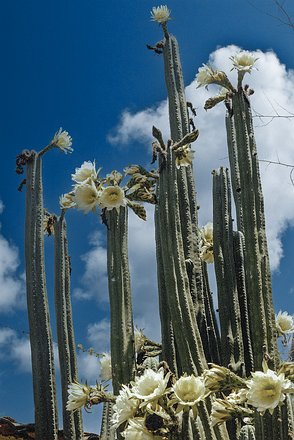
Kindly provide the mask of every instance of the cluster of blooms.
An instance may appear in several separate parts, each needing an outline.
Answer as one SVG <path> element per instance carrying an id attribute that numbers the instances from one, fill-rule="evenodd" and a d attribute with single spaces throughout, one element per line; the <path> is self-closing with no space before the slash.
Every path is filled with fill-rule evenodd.
<path id="1" fill-rule="evenodd" d="M 76 168 L 72 176 L 74 183 L 72 191 L 61 196 L 59 201 L 61 209 L 77 208 L 86 214 L 91 211 L 95 212 L 98 208 L 102 209 L 119 211 L 121 207 L 129 206 L 139 215 L 136 211 L 136 206 L 144 208 L 131 202 L 134 198 L 137 200 L 151 203 L 155 203 L 154 187 L 155 175 L 146 171 L 146 175 L 142 175 L 139 171 L 145 170 L 141 167 L 137 167 L 138 171 L 136 175 L 137 182 L 134 184 L 134 175 L 124 188 L 119 186 L 124 177 L 122 174 L 114 170 L 104 178 L 99 177 L 100 169 L 96 170 L 95 162 L 85 161 L 80 168 Z M 132 173 L 129 170 L 136 167 L 131 167 L 125 171 L 125 175 Z"/>
<path id="2" fill-rule="evenodd" d="M 207 88 L 211 84 L 215 84 L 221 86 L 219 94 L 207 100 L 204 107 L 206 110 L 211 108 L 220 102 L 228 99 L 228 93 L 234 92 L 235 90 L 233 86 L 225 73 L 226 72 L 215 70 L 210 66 L 203 64 L 203 66 L 199 68 L 196 76 L 196 80 L 199 87 L 205 86 Z M 247 51 L 243 51 L 231 57 L 230 58 L 233 66 L 231 70 L 236 69 L 238 72 L 238 87 L 241 86 L 242 81 L 246 73 L 251 73 L 257 59 L 251 54 Z M 248 90 L 248 95 L 252 92 L 249 88 Z"/>
<path id="3" fill-rule="evenodd" d="M 155 21 L 161 24 L 166 23 L 170 18 L 171 12 L 165 4 L 165 6 L 161 5 L 162 6 L 154 7 L 153 7 L 150 13 L 151 13 L 151 20 L 154 21 Z"/>
<path id="4" fill-rule="evenodd" d="M 202 228 L 200 232 L 201 236 L 201 240 L 200 247 L 201 245 L 200 254 L 201 259 L 207 263 L 213 263 L 214 261 L 213 246 L 213 225 L 210 221 Z"/>
<path id="5" fill-rule="evenodd" d="M 268 410 L 272 414 L 275 408 L 282 404 L 285 399 L 287 393 L 294 393 L 294 383 L 289 379 L 293 379 L 294 364 L 290 362 L 282 364 L 278 372 L 269 369 L 264 361 L 264 371 L 257 371 L 252 373 L 250 379 L 243 379 L 224 367 L 214 364 L 200 376 L 189 375 L 185 374 L 177 380 L 165 364 L 156 371 L 147 367 L 129 386 L 123 385 L 115 401 L 111 423 L 114 430 L 120 428 L 125 439 L 130 440 L 140 438 L 149 440 L 164 439 L 170 430 L 176 430 L 180 422 L 182 412 L 192 412 L 194 419 L 198 414 L 198 405 L 209 395 L 222 392 L 223 398 L 213 398 L 211 417 L 212 426 L 219 425 L 233 418 L 239 418 L 245 423 L 250 422 L 256 410 L 262 415 Z M 106 401 L 114 401 L 114 397 L 106 392 L 100 384 L 96 388 L 75 383 L 70 385 L 67 409 L 73 411 L 83 406 L 89 409 L 92 405 Z"/>

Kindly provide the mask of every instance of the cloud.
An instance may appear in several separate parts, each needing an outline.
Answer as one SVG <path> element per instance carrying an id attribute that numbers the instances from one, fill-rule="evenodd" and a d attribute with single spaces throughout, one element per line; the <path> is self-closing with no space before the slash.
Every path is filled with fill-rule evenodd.
<path id="1" fill-rule="evenodd" d="M 14 329 L 7 327 L 0 327 L 0 359 L 4 362 L 12 362 L 16 366 L 16 370 L 20 373 L 31 373 L 31 353 L 29 335 L 22 335 Z M 57 343 L 53 343 L 54 356 L 55 362 L 55 367 L 56 371 L 59 371 L 59 360 Z"/>
<path id="2" fill-rule="evenodd" d="M 273 118 L 259 117 L 257 115 L 289 116 L 294 114 L 294 74 L 292 70 L 288 71 L 274 52 L 270 51 L 264 53 L 258 50 L 252 54 L 258 59 L 257 65 L 258 70 L 247 76 L 245 80 L 255 92 L 251 99 L 254 117 L 255 131 L 260 159 L 294 164 L 294 151 L 293 146 L 294 140 L 293 119 L 277 117 Z M 206 99 L 215 94 L 216 88 L 212 86 L 208 91 L 203 88 L 196 89 L 196 84 L 194 80 L 186 89 L 186 97 L 197 109 L 196 124 L 200 131 L 200 136 L 195 145 L 196 149 L 195 168 L 198 195 L 200 223 L 204 224 L 212 218 L 211 179 L 211 170 L 228 165 L 224 119 L 224 108 L 221 104 L 206 113 L 203 109 L 203 105 Z M 261 171 L 265 201 L 267 228 L 271 265 L 273 270 L 278 269 L 283 253 L 281 237 L 286 228 L 294 224 L 294 191 L 289 176 L 289 169 L 276 165 L 261 164 Z M 169 138 L 168 108 L 166 100 L 154 107 L 132 113 L 127 110 L 123 112 L 120 122 L 115 132 L 110 135 L 109 140 L 113 143 L 125 144 L 135 140 L 144 144 L 150 148 L 151 134 L 151 128 L 153 124 L 161 129 L 165 139 Z M 230 72 L 231 66 L 229 58 L 241 49 L 231 45 L 216 50 L 209 57 L 209 64 L 220 70 L 226 71 L 232 82 L 236 84 L 236 71 Z"/>
<path id="3" fill-rule="evenodd" d="M 4 313 L 11 312 L 13 309 L 25 307 L 25 299 L 24 276 L 17 273 L 20 265 L 18 248 L 11 243 L 0 233 L 0 313 Z M 3 203 L 0 199 L 0 214 L 3 213 L 4 207 Z M 1 223 L 0 225 L 0 232 L 1 230 Z"/>
<path id="4" fill-rule="evenodd" d="M 84 274 L 81 279 L 81 286 L 74 289 L 73 292 L 73 296 L 78 299 L 89 299 L 96 297 L 99 301 L 104 302 L 108 300 L 107 273 L 107 252 L 104 245 L 102 233 L 97 231 L 90 236 L 89 243 L 91 247 L 90 251 L 82 255 L 81 258 L 85 266 Z"/>

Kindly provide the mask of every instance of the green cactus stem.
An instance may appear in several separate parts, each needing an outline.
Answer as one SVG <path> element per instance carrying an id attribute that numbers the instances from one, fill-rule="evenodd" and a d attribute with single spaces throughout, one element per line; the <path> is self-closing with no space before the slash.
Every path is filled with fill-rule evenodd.
<path id="1" fill-rule="evenodd" d="M 64 211 L 58 220 L 57 218 L 54 224 L 55 254 L 55 308 L 57 332 L 62 392 L 63 424 L 64 439 L 69 440 L 73 439 L 80 440 L 84 438 L 81 411 L 67 411 L 66 408 L 68 397 L 68 386 L 73 382 L 78 380 L 78 376 L 76 356 L 74 334 L 72 319 L 72 312 L 70 296 L 70 273 L 66 226 Z"/>
<path id="2" fill-rule="evenodd" d="M 256 440 L 255 431 L 255 430 L 254 426 L 250 425 L 246 425 L 241 428 L 238 440 Z"/>
<path id="3" fill-rule="evenodd" d="M 245 247 L 245 270 L 250 319 L 250 327 L 255 369 L 261 368 L 264 351 L 268 353 L 273 366 L 277 366 L 278 358 L 274 320 L 274 311 L 272 301 L 271 277 L 270 270 L 265 228 L 264 205 L 260 177 L 259 167 L 249 99 L 241 88 L 232 95 L 232 111 L 227 116 L 227 131 L 229 154 L 231 165 L 233 192 L 236 204 L 238 228 L 244 235 Z"/>
<path id="4" fill-rule="evenodd" d="M 115 430 L 111 429 L 111 419 L 113 412 L 113 403 L 111 402 L 104 402 L 103 407 L 100 435 L 100 440 L 115 440 Z"/>
<path id="5" fill-rule="evenodd" d="M 135 359 L 134 338 L 131 295 L 130 279 L 128 259 L 128 243 L 127 239 L 128 231 L 128 215 L 127 208 L 120 207 L 119 214 L 115 209 L 106 212 L 108 229 L 107 232 L 107 254 L 108 280 L 110 303 L 111 325 L 111 349 L 112 371 L 112 381 L 114 394 L 118 395 L 120 389 L 122 384 L 127 384 L 134 379 L 135 367 Z"/>
<path id="6" fill-rule="evenodd" d="M 46 286 L 44 259 L 43 191 L 42 186 L 42 155 L 32 151 L 26 163 L 26 207 L 25 240 L 26 275 L 28 313 L 29 321 L 32 364 L 35 416 L 36 440 L 57 440 L 57 414 L 53 349 Z"/>
<path id="7" fill-rule="evenodd" d="M 213 172 L 213 226 L 214 259 L 217 284 L 218 298 L 221 333 L 221 348 L 222 364 L 241 376 L 245 377 L 245 366 L 244 349 L 242 336 L 241 317 L 240 306 L 238 296 L 233 247 L 233 232 L 231 212 L 231 198 L 229 174 L 227 169 L 221 168 Z"/>

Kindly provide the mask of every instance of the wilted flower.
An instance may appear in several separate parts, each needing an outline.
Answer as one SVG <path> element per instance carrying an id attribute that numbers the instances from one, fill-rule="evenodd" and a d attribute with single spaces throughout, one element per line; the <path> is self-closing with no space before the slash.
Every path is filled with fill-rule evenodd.
<path id="1" fill-rule="evenodd" d="M 111 420 L 112 425 L 115 429 L 123 423 L 128 420 L 132 418 L 135 414 L 139 405 L 139 400 L 133 397 L 128 387 L 123 384 L 121 389 L 114 405 L 113 406 L 113 414 Z"/>
<path id="2" fill-rule="evenodd" d="M 278 373 L 278 375 L 284 372 L 285 378 L 292 380 L 290 381 L 294 381 L 294 362 L 283 362 L 280 366 Z"/>
<path id="3" fill-rule="evenodd" d="M 183 145 L 185 146 L 179 148 L 175 150 L 175 154 L 176 158 L 175 159 L 176 168 L 178 169 L 182 166 L 186 167 L 192 164 L 193 163 L 194 155 L 195 151 L 191 149 L 190 145 Z"/>
<path id="4" fill-rule="evenodd" d="M 207 370 L 204 370 L 203 374 L 205 386 L 208 389 L 212 392 L 231 390 L 237 387 L 246 387 L 246 382 L 227 368 L 216 364 L 210 364 L 211 368 Z"/>
<path id="5" fill-rule="evenodd" d="M 84 183 L 90 179 L 94 179 L 93 180 L 97 179 L 98 173 L 96 170 L 95 165 L 95 160 L 93 163 L 90 161 L 84 161 L 80 168 L 75 168 L 75 173 L 71 175 L 73 181 L 77 183 Z"/>
<path id="6" fill-rule="evenodd" d="M 247 400 L 249 404 L 257 408 L 257 411 L 264 412 L 268 409 L 272 413 L 275 408 L 285 399 L 285 392 L 293 392 L 293 386 L 289 380 L 285 378 L 283 373 L 277 375 L 277 373 L 269 369 L 265 372 L 259 371 L 252 373 L 252 378 L 246 383 L 249 390 L 247 393 Z"/>
<path id="7" fill-rule="evenodd" d="M 286 334 L 290 334 L 294 332 L 294 323 L 293 316 L 289 315 L 285 310 L 285 312 L 279 311 L 275 318 L 276 328 L 278 332 L 279 336 L 285 335 Z"/>
<path id="8" fill-rule="evenodd" d="M 154 7 L 152 8 L 151 15 L 151 20 L 156 21 L 159 23 L 164 23 L 170 20 L 170 16 L 171 12 L 168 8 L 169 7 L 165 6 L 161 5 L 162 6 Z"/>
<path id="9" fill-rule="evenodd" d="M 247 400 L 247 389 L 241 388 L 242 389 L 235 390 L 230 393 L 226 398 L 228 402 L 238 404 L 242 404 L 246 402 Z"/>
<path id="10" fill-rule="evenodd" d="M 125 194 L 123 190 L 118 186 L 109 186 L 105 188 L 104 188 L 101 193 L 99 202 L 101 208 L 105 208 L 108 210 L 116 209 L 119 213 L 119 211 L 120 206 L 126 206 L 127 204 L 127 199 L 125 198 Z"/>
<path id="11" fill-rule="evenodd" d="M 225 72 L 221 71 L 213 70 L 210 66 L 203 64 L 203 67 L 200 67 L 196 76 L 196 80 L 198 84 L 197 88 L 204 86 L 207 86 L 211 84 L 216 84 L 226 88 L 226 89 L 230 90 L 234 90 L 234 89 L 227 76 Z"/>
<path id="12" fill-rule="evenodd" d="M 119 172 L 115 170 L 114 170 L 109 174 L 107 174 L 105 180 L 108 185 L 119 185 L 123 178 L 123 175 Z"/>
<path id="13" fill-rule="evenodd" d="M 61 209 L 67 209 L 72 208 L 76 206 L 76 204 L 74 200 L 74 192 L 70 193 L 67 193 L 60 196 L 59 200 L 59 204 Z"/>
<path id="14" fill-rule="evenodd" d="M 77 383 L 71 383 L 68 388 L 68 399 L 67 403 L 66 408 L 69 411 L 74 411 L 79 409 L 82 407 L 87 405 L 89 399 L 90 391 L 91 393 L 91 388 L 86 385 L 84 385 Z"/>
<path id="15" fill-rule="evenodd" d="M 100 359 L 100 376 L 103 381 L 107 381 L 111 379 L 112 378 L 112 374 L 111 357 L 109 353 L 103 353 L 101 358 Z"/>
<path id="16" fill-rule="evenodd" d="M 242 418 L 245 416 L 252 415 L 253 411 L 247 408 L 242 407 L 227 400 L 223 399 L 215 399 L 212 404 L 211 421 L 212 426 L 220 425 L 230 419 L 236 417 Z"/>
<path id="17" fill-rule="evenodd" d="M 258 59 L 253 57 L 252 54 L 247 51 L 244 51 L 231 57 L 230 58 L 233 64 L 233 69 L 247 73 L 245 72 L 251 73 L 251 71 L 255 63 Z"/>
<path id="18" fill-rule="evenodd" d="M 189 376 L 185 375 L 179 378 L 173 386 L 172 389 L 173 393 L 171 398 L 170 405 L 177 404 L 177 413 L 183 410 L 189 410 L 191 407 L 195 418 L 197 415 L 197 410 L 196 405 L 207 396 L 207 391 L 204 384 L 203 378 L 192 375 Z"/>
<path id="19" fill-rule="evenodd" d="M 132 387 L 131 391 L 133 396 L 146 402 L 151 402 L 157 400 L 165 394 L 168 381 L 170 377 L 171 373 L 169 372 L 164 376 L 164 371 L 161 367 L 157 372 L 149 368 L 145 370 L 143 375 L 139 377 L 136 377 L 135 381 L 132 383 Z"/>
<path id="20" fill-rule="evenodd" d="M 65 153 L 74 151 L 73 150 L 73 148 L 71 148 L 72 143 L 72 139 L 68 132 L 66 131 L 62 131 L 62 128 L 60 128 L 55 134 L 53 140 L 52 139 L 52 144 L 53 144 L 59 148 Z"/>
<path id="21" fill-rule="evenodd" d="M 135 327 L 134 331 L 135 345 L 135 351 L 138 352 L 139 352 L 142 347 L 143 347 L 146 340 L 146 338 L 142 331 L 143 330 L 139 330 Z"/>
<path id="22" fill-rule="evenodd" d="M 81 185 L 76 186 L 74 200 L 76 204 L 78 209 L 83 211 L 86 214 L 91 211 L 95 211 L 100 202 L 100 196 L 101 192 L 97 189 L 94 182 L 90 179 L 89 183 L 79 184 Z"/>

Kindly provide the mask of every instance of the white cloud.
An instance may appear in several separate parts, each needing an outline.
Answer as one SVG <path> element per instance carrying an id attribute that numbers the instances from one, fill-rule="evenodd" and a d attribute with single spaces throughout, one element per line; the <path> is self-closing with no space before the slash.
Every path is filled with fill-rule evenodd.
<path id="1" fill-rule="evenodd" d="M 7 327 L 2 327 L 0 330 L 0 359 L 7 362 L 11 362 L 15 365 L 18 372 L 23 373 L 31 373 L 31 353 L 29 335 L 21 335 L 15 330 L 11 328 Z M 59 363 L 58 348 L 56 343 L 53 343 L 53 347 L 55 363 L 55 367 L 56 371 L 59 371 Z"/>
<path id="2" fill-rule="evenodd" d="M 225 108 L 221 104 L 206 113 L 203 109 L 203 105 L 206 99 L 213 95 L 216 89 L 211 86 L 209 92 L 203 88 L 197 89 L 195 81 L 186 87 L 186 99 L 192 102 L 197 109 L 196 124 L 200 131 L 199 140 L 193 145 L 196 149 L 195 168 L 198 196 L 200 207 L 199 215 L 202 225 L 212 219 L 211 182 L 211 174 L 212 169 L 228 165 L 224 121 Z M 294 71 L 287 71 L 285 66 L 279 61 L 275 53 L 256 51 L 253 55 L 259 59 L 257 63 L 258 70 L 247 76 L 244 80 L 256 91 L 251 100 L 253 109 L 261 115 L 273 115 L 276 111 L 281 115 L 294 114 Z M 293 225 L 294 219 L 294 190 L 289 178 L 289 170 L 281 166 L 261 164 L 261 170 L 265 200 L 266 215 L 271 266 L 273 270 L 277 269 L 283 253 L 282 248 L 281 235 L 289 225 Z M 264 159 L 294 164 L 294 151 L 293 146 L 294 140 L 293 119 L 275 118 L 269 124 L 264 125 L 271 120 L 255 118 L 255 131 L 260 159 Z M 110 135 L 109 140 L 120 145 L 135 140 L 143 143 L 150 148 L 151 134 L 151 125 L 156 125 L 163 133 L 165 139 L 169 137 L 168 114 L 167 101 L 163 101 L 153 108 L 149 108 L 133 114 L 126 110 L 123 114 L 115 134 Z M 240 50 L 236 45 L 218 49 L 209 56 L 209 63 L 218 69 L 226 71 L 232 82 L 236 84 L 236 71 L 230 72 L 231 66 L 229 58 Z"/>
<path id="3" fill-rule="evenodd" d="M 20 265 L 18 248 L 11 243 L 0 233 L 0 313 L 4 313 L 11 312 L 13 309 L 25 307 L 25 299 L 24 276 L 18 274 L 19 265 Z M 4 205 L 0 199 L 0 214 L 4 211 Z M 1 223 L 0 225 L 0 231 L 1 229 Z"/>
<path id="4" fill-rule="evenodd" d="M 74 297 L 78 299 L 90 299 L 95 296 L 100 301 L 107 301 L 108 297 L 107 276 L 107 252 L 104 246 L 102 234 L 97 231 L 90 238 L 90 242 L 91 250 L 80 257 L 85 265 L 85 270 L 81 280 L 81 287 L 75 288 L 73 292 Z"/>

